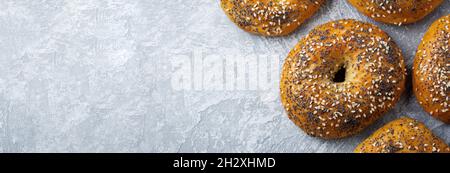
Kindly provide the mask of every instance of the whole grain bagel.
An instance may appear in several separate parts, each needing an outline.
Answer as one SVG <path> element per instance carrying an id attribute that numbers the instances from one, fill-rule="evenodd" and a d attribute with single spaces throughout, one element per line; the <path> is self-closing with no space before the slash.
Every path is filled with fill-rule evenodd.
<path id="1" fill-rule="evenodd" d="M 386 33 L 374 25 L 353 20 L 340 20 L 321 25 L 312 30 L 306 37 L 302 39 L 289 54 L 285 61 L 282 71 L 280 85 L 281 99 L 289 118 L 309 135 L 329 139 L 346 137 L 357 133 L 367 127 L 393 107 L 399 99 L 404 87 L 406 71 L 401 51 Z"/>
<path id="2" fill-rule="evenodd" d="M 221 6 L 229 18 L 242 29 L 248 32 L 265 36 L 279 36 L 286 35 L 292 32 L 306 20 L 316 13 L 316 12 L 325 1 L 326 0 L 221 0 Z"/>
<path id="3" fill-rule="evenodd" d="M 392 24 L 399 25 L 413 23 L 422 19 L 430 13 L 441 4 L 444 0 L 348 0 L 348 2 L 354 6 L 359 11 L 369 17 L 377 21 Z"/>
<path id="4" fill-rule="evenodd" d="M 450 153 L 450 149 L 448 145 L 441 139 L 436 136 L 422 123 L 414 119 L 405 117 L 402 117 L 387 124 L 375 132 L 369 137 L 356 147 L 354 152 L 359 153 L 424 153 L 439 152 Z"/>
<path id="5" fill-rule="evenodd" d="M 424 36 L 418 48 L 413 65 L 413 86 L 416 98 L 421 106 L 429 113 L 433 116 L 450 125 L 450 49 L 450 15 L 447 15 L 434 22 Z"/>

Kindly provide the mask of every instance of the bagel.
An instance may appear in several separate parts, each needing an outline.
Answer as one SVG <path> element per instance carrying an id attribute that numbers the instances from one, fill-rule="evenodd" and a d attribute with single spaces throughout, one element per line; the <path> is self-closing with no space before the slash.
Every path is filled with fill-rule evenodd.
<path id="1" fill-rule="evenodd" d="M 449 76 L 450 72 L 450 15 L 446 16 L 441 18 L 434 22 L 424 36 L 418 48 L 413 65 L 413 89 L 416 97 L 420 105 L 430 114 L 440 120 L 450 125 L 450 80 Z"/>
<path id="2" fill-rule="evenodd" d="M 430 13 L 441 4 L 444 0 L 348 0 L 348 2 L 354 6 L 357 10 L 369 17 L 377 21 L 386 23 L 391 24 L 399 25 L 413 23 L 422 19 Z"/>
<path id="3" fill-rule="evenodd" d="M 229 18 L 242 29 L 248 32 L 265 36 L 279 36 L 286 35 L 292 32 L 306 20 L 316 13 L 325 0 L 221 0 L 221 6 Z"/>
<path id="4" fill-rule="evenodd" d="M 309 135 L 327 139 L 341 138 L 356 134 L 371 124 L 394 106 L 404 89 L 406 71 L 401 51 L 386 33 L 374 25 L 353 20 L 339 20 L 316 27 L 291 50 L 283 65 L 280 83 L 280 89 L 281 99 L 289 118 Z"/>
<path id="5" fill-rule="evenodd" d="M 432 132 L 422 123 L 414 119 L 409 118 L 405 117 L 402 117 L 387 124 L 375 132 L 355 148 L 354 152 L 359 153 L 421 153 L 442 152 L 449 153 L 450 149 L 448 145 L 441 139 L 432 134 Z"/>

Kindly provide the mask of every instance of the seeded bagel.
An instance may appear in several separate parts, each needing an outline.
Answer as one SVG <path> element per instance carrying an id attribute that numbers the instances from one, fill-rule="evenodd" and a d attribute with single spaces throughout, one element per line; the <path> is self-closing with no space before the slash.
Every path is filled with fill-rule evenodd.
<path id="1" fill-rule="evenodd" d="M 406 71 L 401 51 L 386 33 L 374 25 L 354 20 L 340 20 L 321 25 L 314 29 L 293 48 L 284 62 L 281 76 L 280 87 L 281 99 L 289 118 L 309 135 L 327 139 L 342 138 L 355 134 L 367 127 L 393 107 L 399 99 L 404 87 Z"/>
<path id="2" fill-rule="evenodd" d="M 420 105 L 429 113 L 433 116 L 450 125 L 450 113 L 449 109 L 450 105 L 450 52 L 450 15 L 441 18 L 434 22 L 426 33 L 417 51 L 413 67 L 413 86 L 416 97 Z"/>
<path id="3" fill-rule="evenodd" d="M 442 152 L 449 153 L 450 149 L 448 145 L 441 139 L 432 134 L 432 132 L 422 123 L 414 119 L 402 117 L 387 124 L 375 132 L 368 138 L 356 147 L 354 152 L 359 153 L 421 153 Z"/>
<path id="4" fill-rule="evenodd" d="M 444 0 L 348 0 L 348 2 L 354 6 L 359 11 L 369 17 L 377 21 L 392 24 L 399 25 L 413 23 L 422 19 L 430 13 L 441 4 Z"/>
<path id="5" fill-rule="evenodd" d="M 292 32 L 306 20 L 312 16 L 326 0 L 221 0 L 221 6 L 229 18 L 242 29 L 253 34 L 258 34 L 266 36 L 279 36 L 286 35 Z"/>

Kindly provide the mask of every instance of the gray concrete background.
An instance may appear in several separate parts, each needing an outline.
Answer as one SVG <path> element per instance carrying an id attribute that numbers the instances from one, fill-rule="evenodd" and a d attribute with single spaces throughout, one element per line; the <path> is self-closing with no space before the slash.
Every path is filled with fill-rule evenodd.
<path id="1" fill-rule="evenodd" d="M 239 29 L 228 20 L 220 8 L 218 0 L 0 0 L 0 152 L 351 152 L 359 142 L 385 123 L 402 115 L 416 118 L 422 121 L 437 135 L 450 143 L 450 127 L 428 116 L 418 105 L 410 90 L 406 93 L 396 107 L 383 118 L 361 134 L 345 139 L 326 141 L 307 136 L 287 118 L 279 101 L 278 79 L 266 90 L 214 91 L 174 90 L 171 85 L 174 70 L 171 57 L 191 54 L 195 50 L 222 55 L 239 52 L 243 54 L 259 53 L 277 54 L 281 63 L 291 48 L 313 27 L 331 20 L 352 18 L 375 23 L 390 34 L 402 49 L 410 69 L 416 48 L 422 36 L 432 22 L 441 16 L 450 14 L 450 2 L 446 0 L 440 8 L 419 23 L 399 27 L 377 23 L 360 14 L 344 0 L 331 0 L 313 17 L 290 36 L 279 38 L 266 38 L 248 34 Z"/>

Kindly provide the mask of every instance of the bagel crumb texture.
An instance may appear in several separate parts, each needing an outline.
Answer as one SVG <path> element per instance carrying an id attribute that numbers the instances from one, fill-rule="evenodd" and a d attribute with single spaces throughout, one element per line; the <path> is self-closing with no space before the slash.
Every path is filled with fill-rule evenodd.
<path id="1" fill-rule="evenodd" d="M 413 86 L 416 98 L 421 106 L 429 113 L 433 116 L 448 124 L 450 123 L 449 99 L 450 93 L 450 81 L 449 77 L 450 71 L 450 50 L 449 52 L 450 44 L 450 15 L 447 15 L 434 22 L 426 33 L 417 51 L 413 67 Z"/>
<path id="2" fill-rule="evenodd" d="M 316 12 L 325 1 L 326 0 L 221 0 L 221 6 L 229 18 L 242 29 L 253 34 L 258 34 L 266 36 L 277 36 L 286 35 L 292 32 L 306 20 L 316 13 Z"/>
<path id="3" fill-rule="evenodd" d="M 406 24 L 413 23 L 422 19 L 430 13 L 441 4 L 444 0 L 348 0 L 348 2 L 357 8 L 360 12 L 373 19 L 377 21 L 397 25 L 401 25 Z"/>
<path id="4" fill-rule="evenodd" d="M 450 149 L 448 145 L 441 139 L 437 137 L 422 123 L 414 119 L 405 117 L 402 117 L 389 123 L 382 127 L 356 147 L 355 152 L 358 153 L 437 153 L 441 152 L 446 153 L 450 153 Z"/>
<path id="5" fill-rule="evenodd" d="M 378 119 L 395 105 L 404 89 L 406 71 L 401 51 L 386 33 L 374 25 L 353 20 L 340 20 L 321 25 L 314 29 L 293 48 L 284 62 L 281 76 L 280 87 L 281 99 L 289 118 L 309 135 L 329 139 L 346 137 L 358 133 Z M 336 73 L 345 68 L 343 81 L 335 82 Z"/>

